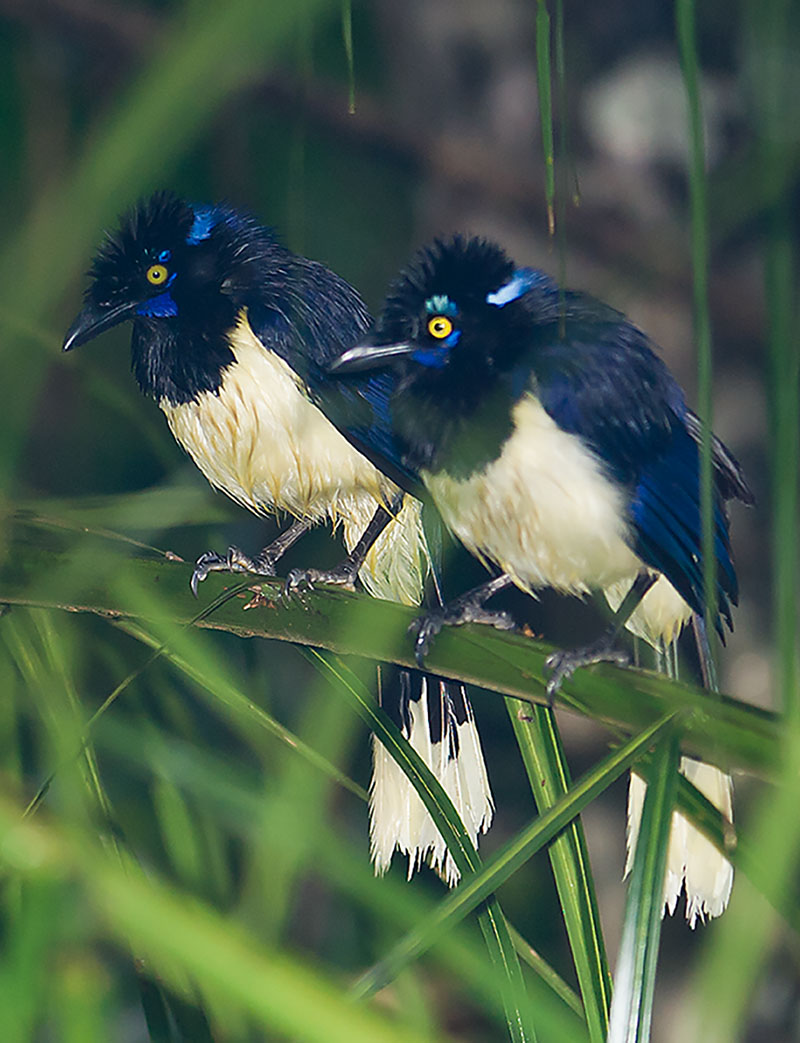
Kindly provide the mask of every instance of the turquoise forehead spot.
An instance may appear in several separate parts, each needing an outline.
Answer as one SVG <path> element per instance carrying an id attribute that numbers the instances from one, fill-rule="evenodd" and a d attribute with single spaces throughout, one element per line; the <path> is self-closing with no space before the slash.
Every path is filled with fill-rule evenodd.
<path id="1" fill-rule="evenodd" d="M 425 306 L 427 313 L 431 314 L 455 316 L 459 311 L 456 306 L 447 295 L 436 295 L 425 301 Z"/>

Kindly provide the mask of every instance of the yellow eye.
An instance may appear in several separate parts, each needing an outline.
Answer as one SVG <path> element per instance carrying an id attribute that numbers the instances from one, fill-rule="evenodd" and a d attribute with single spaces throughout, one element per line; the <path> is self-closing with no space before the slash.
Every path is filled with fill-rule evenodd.
<path id="1" fill-rule="evenodd" d="M 147 269 L 146 276 L 147 280 L 153 285 L 158 286 L 163 284 L 168 279 L 168 270 L 166 266 L 162 264 L 154 264 Z"/>
<path id="2" fill-rule="evenodd" d="M 453 330 L 453 324 L 450 319 L 442 315 L 432 317 L 429 321 L 427 329 L 430 335 L 437 339 L 443 339 L 449 336 Z"/>

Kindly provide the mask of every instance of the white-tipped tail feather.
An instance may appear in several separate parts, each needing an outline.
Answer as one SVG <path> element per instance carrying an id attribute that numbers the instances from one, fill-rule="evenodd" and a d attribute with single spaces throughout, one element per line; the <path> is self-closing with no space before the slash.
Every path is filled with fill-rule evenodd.
<path id="1" fill-rule="evenodd" d="M 482 749 L 470 702 L 464 687 L 425 674 L 401 672 L 399 694 L 393 690 L 388 698 L 399 701 L 399 723 L 404 735 L 446 791 L 457 810 L 473 843 L 490 827 L 494 809 Z M 434 822 L 411 783 L 377 738 L 373 737 L 373 772 L 370 790 L 370 849 L 377 874 L 387 871 L 395 848 L 409 856 L 408 877 L 427 861 L 452 887 L 460 875 Z M 399 513 L 375 543 L 358 576 L 372 595 L 414 606 L 421 602 L 423 583 L 430 566 L 421 518 L 422 504 L 407 496 Z M 342 515 L 348 549 L 355 545 L 370 516 Z M 397 707 L 387 706 L 392 716 Z"/>
<path id="2" fill-rule="evenodd" d="M 674 914 L 682 889 L 686 894 L 686 918 L 692 928 L 700 921 L 719 916 L 726 909 L 733 883 L 733 866 L 680 812 L 673 813 L 664 887 L 664 911 Z M 682 758 L 680 770 L 728 819 L 732 821 L 732 781 L 730 776 L 713 766 L 687 758 Z M 632 773 L 629 787 L 628 812 L 626 876 L 632 868 L 647 783 L 639 776 Z"/>
<path id="3" fill-rule="evenodd" d="M 664 911 L 674 914 L 682 889 L 686 895 L 686 918 L 692 928 L 700 921 L 719 916 L 726 909 L 733 883 L 733 866 L 705 836 L 678 811 L 673 813 L 664 884 Z M 628 629 L 656 648 L 668 646 L 677 639 L 682 628 L 691 617 L 691 611 L 663 574 L 642 600 L 627 625 Z M 681 758 L 680 770 L 729 821 L 733 821 L 733 784 L 730 776 L 713 766 L 688 758 Z M 639 776 L 632 772 L 628 797 L 626 877 L 632 868 L 647 783 Z M 606 598 L 614 610 L 619 607 L 630 586 L 626 581 L 606 590 Z"/>
<path id="4" fill-rule="evenodd" d="M 402 714 L 402 732 L 441 784 L 456 808 L 473 843 L 491 825 L 494 809 L 480 742 L 471 707 L 462 686 L 425 675 L 414 674 L 410 680 L 419 683 L 418 693 L 404 693 L 406 705 Z M 388 870 L 395 847 L 408 857 L 408 878 L 426 861 L 451 887 L 457 883 L 460 874 L 433 820 L 408 779 L 377 738 L 373 738 L 373 774 L 370 795 L 370 847 L 376 873 L 380 874 Z"/>

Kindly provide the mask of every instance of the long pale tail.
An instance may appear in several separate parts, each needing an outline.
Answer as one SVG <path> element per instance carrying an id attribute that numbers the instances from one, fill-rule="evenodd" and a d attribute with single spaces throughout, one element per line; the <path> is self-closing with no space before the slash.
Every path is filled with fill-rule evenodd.
<path id="1" fill-rule="evenodd" d="M 685 917 L 692 928 L 700 921 L 721 915 L 727 906 L 733 883 L 733 866 L 696 827 L 677 811 L 673 813 L 664 888 L 664 911 L 674 914 L 682 889 L 686 895 Z M 691 611 L 663 575 L 650 590 L 629 621 L 628 628 L 658 650 L 667 645 L 667 654 L 658 658 L 668 673 L 672 673 L 672 645 L 677 639 L 682 628 L 692 617 Z M 733 822 L 733 783 L 731 777 L 716 767 L 688 758 L 681 758 L 680 770 L 729 821 Z M 639 776 L 632 772 L 628 800 L 626 877 L 632 867 L 647 784 Z M 698 649 L 706 687 L 715 688 L 714 673 L 702 620 L 695 616 L 693 621 L 698 644 Z M 619 604 L 627 591 L 623 585 L 605 592 L 612 609 Z"/>
<path id="2" fill-rule="evenodd" d="M 470 701 L 463 685 L 417 671 L 399 671 L 399 685 L 393 680 L 383 690 L 381 703 L 442 786 L 458 812 L 474 845 L 493 819 L 494 807 L 481 745 Z M 395 848 L 408 856 L 408 876 L 426 862 L 453 887 L 460 875 L 434 822 L 410 782 L 379 740 L 373 736 L 373 772 L 370 790 L 370 850 L 377 874 L 387 871 Z M 422 522 L 422 504 L 407 496 L 399 513 L 376 542 L 358 576 L 372 596 L 418 606 L 430 563 Z M 345 541 L 349 548 L 357 542 L 370 515 L 357 525 L 345 523 Z"/>
<path id="3" fill-rule="evenodd" d="M 491 824 L 494 808 L 480 742 L 471 706 L 464 685 L 414 671 L 400 671 L 399 714 L 394 714 L 395 696 L 387 708 L 412 746 L 443 787 L 455 806 L 473 843 Z M 415 789 L 379 740 L 373 736 L 373 774 L 370 795 L 370 847 L 376 873 L 381 874 L 389 868 L 395 848 L 408 856 L 408 878 L 426 861 L 452 887 L 461 876 L 442 837 Z"/>
<path id="4" fill-rule="evenodd" d="M 664 888 L 664 911 L 672 915 L 675 911 L 682 889 L 686 894 L 686 918 L 692 928 L 700 921 L 721 915 L 727 906 L 733 883 L 733 866 L 680 812 L 674 811 L 672 820 Z M 688 758 L 681 758 L 680 771 L 731 821 L 733 816 L 732 799 L 733 790 L 731 777 L 714 766 Z M 625 869 L 626 877 L 632 868 L 647 783 L 633 772 L 630 781 L 628 800 L 627 855 Z"/>

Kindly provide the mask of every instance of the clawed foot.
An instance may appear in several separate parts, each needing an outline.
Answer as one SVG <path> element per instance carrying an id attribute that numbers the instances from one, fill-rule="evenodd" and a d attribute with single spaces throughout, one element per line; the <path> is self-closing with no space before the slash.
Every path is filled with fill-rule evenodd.
<path id="1" fill-rule="evenodd" d="M 432 612 L 415 620 L 409 628 L 409 633 L 415 635 L 414 649 L 416 661 L 421 668 L 424 663 L 424 658 L 428 654 L 432 640 L 445 626 L 457 626 L 469 623 L 477 623 L 489 625 L 501 630 L 513 630 L 517 626 L 509 613 L 501 611 L 494 612 L 486 609 L 480 604 L 470 600 L 457 600 L 437 612 Z"/>
<path id="2" fill-rule="evenodd" d="M 629 665 L 630 659 L 625 651 L 614 648 L 612 642 L 607 636 L 589 646 L 579 649 L 554 652 L 545 660 L 545 669 L 552 671 L 545 690 L 551 707 L 564 680 L 569 679 L 577 668 L 607 662 L 623 667 Z"/>
<path id="3" fill-rule="evenodd" d="M 216 571 L 251 574 L 270 577 L 275 575 L 275 565 L 269 556 L 261 555 L 254 559 L 250 558 L 238 548 L 232 546 L 228 548 L 227 554 L 223 556 L 211 551 L 205 553 L 198 558 L 190 582 L 191 590 L 196 598 L 198 594 L 198 584 L 206 579 L 209 574 Z"/>
<path id="4" fill-rule="evenodd" d="M 354 590 L 358 569 L 347 559 L 338 566 L 329 570 L 305 569 L 294 569 L 289 572 L 285 584 L 283 594 L 288 597 L 297 594 L 313 590 L 316 584 L 325 584 L 339 586 L 349 590 Z"/>

